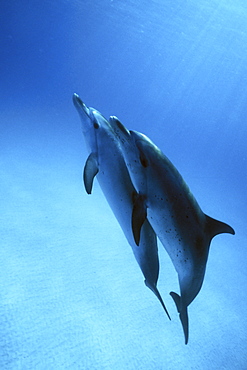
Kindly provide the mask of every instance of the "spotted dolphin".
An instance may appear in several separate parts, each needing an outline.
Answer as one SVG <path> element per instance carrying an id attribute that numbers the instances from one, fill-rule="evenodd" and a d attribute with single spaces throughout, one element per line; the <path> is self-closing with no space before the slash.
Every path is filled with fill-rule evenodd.
<path id="1" fill-rule="evenodd" d="M 137 246 L 140 240 L 140 233 L 143 223 L 147 218 L 169 255 L 177 272 L 180 288 L 180 296 L 174 292 L 170 293 L 176 305 L 183 328 L 186 344 L 188 343 L 189 333 L 188 313 L 187 308 L 200 291 L 203 282 L 211 240 L 216 235 L 222 233 L 235 233 L 231 227 L 204 214 L 179 172 L 170 161 L 148 137 L 136 131 L 128 131 L 116 117 L 112 117 L 110 122 L 119 140 L 127 167 L 133 184 L 138 194 L 135 198 L 132 215 L 132 225 L 133 233 Z"/>
<path id="2" fill-rule="evenodd" d="M 136 192 L 133 186 L 126 166 L 121 151 L 118 141 L 108 121 L 96 110 L 85 105 L 77 94 L 73 94 L 73 102 L 79 114 L 82 124 L 82 130 L 90 152 L 84 168 L 83 176 L 85 188 L 88 194 L 92 192 L 93 180 L 96 175 L 101 188 L 129 243 L 144 276 L 146 286 L 151 289 L 159 300 L 169 318 L 169 314 L 157 288 L 157 283 L 159 272 L 159 264 L 157 244 L 157 237 L 148 221 L 144 221 L 141 232 L 139 247 L 136 244 L 133 237 L 131 225 L 131 215 Z"/>

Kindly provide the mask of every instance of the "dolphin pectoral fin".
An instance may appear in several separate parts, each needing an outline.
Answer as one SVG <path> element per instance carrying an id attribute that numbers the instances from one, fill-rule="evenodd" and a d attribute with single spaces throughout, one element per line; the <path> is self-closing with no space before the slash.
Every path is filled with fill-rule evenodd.
<path id="1" fill-rule="evenodd" d="M 154 284 L 149 284 L 146 279 L 145 282 L 145 284 L 156 296 L 159 300 L 167 315 L 169 319 L 170 321 L 171 319 L 171 318 L 164 303 L 162 298 L 157 288 Z"/>
<path id="2" fill-rule="evenodd" d="M 183 307 L 181 307 L 181 298 L 178 294 L 174 292 L 170 292 L 170 294 L 172 297 L 176 305 L 177 310 L 178 310 L 180 321 L 181 321 L 184 333 L 185 340 L 185 344 L 189 343 L 188 342 L 189 334 L 189 330 L 188 315 L 187 306 Z"/>
<path id="3" fill-rule="evenodd" d="M 147 211 L 144 199 L 144 196 L 140 195 L 137 194 L 135 197 L 132 214 L 132 230 L 134 239 L 137 246 L 139 246 L 140 240 L 140 238 L 141 228 L 147 216 Z"/>
<path id="4" fill-rule="evenodd" d="M 91 195 L 93 183 L 94 178 L 98 172 L 99 171 L 97 157 L 95 153 L 91 153 L 88 157 L 85 164 L 83 174 L 83 179 L 85 188 L 87 193 Z"/>
<path id="5" fill-rule="evenodd" d="M 206 231 L 209 235 L 211 239 L 215 236 L 222 233 L 229 233 L 233 235 L 235 234 L 235 232 L 233 228 L 227 224 L 212 218 L 206 215 Z"/>

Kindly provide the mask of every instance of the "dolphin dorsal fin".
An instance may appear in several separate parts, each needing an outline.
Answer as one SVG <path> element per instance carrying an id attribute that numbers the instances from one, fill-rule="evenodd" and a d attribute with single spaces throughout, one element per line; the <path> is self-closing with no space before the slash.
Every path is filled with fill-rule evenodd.
<path id="1" fill-rule="evenodd" d="M 85 188 L 87 193 L 90 194 L 91 194 L 93 183 L 94 178 L 97 174 L 99 171 L 97 157 L 96 153 L 91 153 L 88 157 L 85 164 L 83 174 L 83 179 Z"/>
<path id="2" fill-rule="evenodd" d="M 235 232 L 233 228 L 227 224 L 225 223 L 212 218 L 209 216 L 205 215 L 206 217 L 206 230 L 209 235 L 211 238 L 211 239 L 215 236 L 222 233 L 229 233 L 233 235 L 235 234 Z"/>

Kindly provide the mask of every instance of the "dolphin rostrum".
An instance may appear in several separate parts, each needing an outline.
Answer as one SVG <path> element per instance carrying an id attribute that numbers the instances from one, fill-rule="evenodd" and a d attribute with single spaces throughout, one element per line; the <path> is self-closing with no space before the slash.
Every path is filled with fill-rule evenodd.
<path id="1" fill-rule="evenodd" d="M 135 131 L 128 131 L 116 117 L 112 117 L 110 121 L 119 139 L 126 164 L 133 184 L 138 194 L 135 198 L 132 215 L 132 223 L 133 235 L 138 246 L 143 223 L 147 218 L 169 255 L 178 274 L 180 289 L 180 296 L 174 292 L 170 293 L 176 305 L 183 328 L 186 344 L 188 343 L 189 331 L 187 308 L 200 291 L 203 282 L 209 250 L 210 242 L 215 235 L 222 233 L 235 234 L 234 230 L 228 225 L 212 218 L 203 213 L 197 202 L 182 177 L 172 163 L 150 139 L 144 135 Z"/>
<path id="2" fill-rule="evenodd" d="M 159 264 L 157 244 L 157 237 L 148 221 L 144 222 L 141 230 L 139 248 L 136 244 L 133 237 L 131 225 L 131 217 L 134 200 L 137 194 L 133 186 L 117 139 L 108 121 L 96 110 L 85 105 L 77 94 L 73 94 L 73 102 L 79 114 L 82 124 L 82 130 L 90 152 L 85 164 L 83 176 L 85 188 L 88 194 L 92 192 L 93 180 L 96 175 L 102 190 L 125 235 L 144 276 L 146 286 L 152 290 L 159 300 L 169 318 L 169 314 L 157 288 L 157 283 L 159 271 Z"/>

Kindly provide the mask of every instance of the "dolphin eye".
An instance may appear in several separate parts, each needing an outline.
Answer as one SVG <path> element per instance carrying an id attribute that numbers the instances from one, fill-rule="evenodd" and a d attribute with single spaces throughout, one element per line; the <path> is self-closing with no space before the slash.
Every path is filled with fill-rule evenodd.
<path id="1" fill-rule="evenodd" d="M 140 161 L 141 163 L 144 168 L 148 167 L 148 161 L 144 156 L 140 156 Z"/>
<path id="2" fill-rule="evenodd" d="M 96 121 L 94 124 L 94 128 L 97 129 L 99 128 L 99 125 Z"/>
<path id="3" fill-rule="evenodd" d="M 145 168 L 149 166 L 149 163 L 147 158 L 146 157 L 145 153 L 143 151 L 141 145 L 140 147 L 140 142 L 139 144 L 137 140 L 136 144 L 139 152 L 139 158 L 141 165 Z"/>

